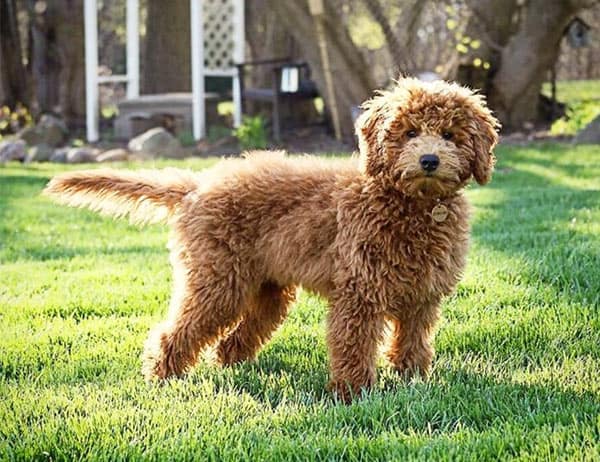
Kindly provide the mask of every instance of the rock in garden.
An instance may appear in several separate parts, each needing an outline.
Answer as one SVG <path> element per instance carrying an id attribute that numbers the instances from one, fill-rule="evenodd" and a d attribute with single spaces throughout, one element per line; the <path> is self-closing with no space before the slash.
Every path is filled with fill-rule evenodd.
<path id="1" fill-rule="evenodd" d="M 54 153 L 54 149 L 50 146 L 46 144 L 39 144 L 30 148 L 30 149 L 26 158 L 26 162 L 46 162 L 52 157 Z"/>
<path id="2" fill-rule="evenodd" d="M 27 154 L 26 149 L 26 143 L 22 140 L 9 140 L 0 142 L 0 162 L 17 161 L 23 161 L 26 157 Z"/>
<path id="3" fill-rule="evenodd" d="M 45 114 L 41 118 L 36 127 L 41 136 L 41 142 L 54 147 L 58 146 L 64 143 L 68 134 L 68 131 L 65 122 L 59 118 L 49 114 Z"/>
<path id="4" fill-rule="evenodd" d="M 185 154 L 178 139 L 177 139 L 165 129 L 161 127 L 156 127 L 134 138 L 130 141 L 128 146 L 130 151 L 137 157 L 150 159 L 159 157 L 174 158 L 182 158 Z"/>
<path id="5" fill-rule="evenodd" d="M 97 158 L 96 157 L 97 162 L 113 162 L 124 161 L 128 160 L 129 153 L 126 149 L 117 148 L 116 149 L 112 149 L 99 154 Z"/>
<path id="6" fill-rule="evenodd" d="M 600 116 L 598 116 L 590 122 L 583 130 L 578 133 L 574 140 L 574 143 L 579 144 L 600 144 Z"/>
<path id="7" fill-rule="evenodd" d="M 66 163 L 88 163 L 97 162 L 96 159 L 99 153 L 99 150 L 93 148 L 87 147 L 78 147 L 69 149 L 66 155 Z"/>
<path id="8" fill-rule="evenodd" d="M 26 142 L 29 146 L 34 146 L 40 144 L 44 144 L 53 147 L 61 146 L 67 140 L 68 131 L 65 123 L 59 118 L 49 114 L 44 114 L 41 118 L 37 125 L 33 127 L 27 127 L 23 129 L 17 134 L 17 138 L 21 139 Z"/>
<path id="9" fill-rule="evenodd" d="M 66 163 L 67 161 L 67 156 L 69 149 L 70 148 L 63 148 L 55 150 L 54 154 L 50 157 L 49 161 L 51 162 L 58 163 Z"/>
<path id="10" fill-rule="evenodd" d="M 21 130 L 16 134 L 17 138 L 23 140 L 27 145 L 32 146 L 36 145 L 41 143 L 41 136 L 36 127 L 26 127 Z"/>

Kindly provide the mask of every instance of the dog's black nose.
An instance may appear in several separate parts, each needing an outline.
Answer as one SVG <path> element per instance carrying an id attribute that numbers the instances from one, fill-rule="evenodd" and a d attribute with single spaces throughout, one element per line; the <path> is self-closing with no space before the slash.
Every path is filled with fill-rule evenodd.
<path id="1" fill-rule="evenodd" d="M 434 154 L 428 154 L 420 156 L 420 163 L 423 170 L 427 172 L 431 172 L 435 171 L 438 167 L 440 162 L 438 156 Z"/>

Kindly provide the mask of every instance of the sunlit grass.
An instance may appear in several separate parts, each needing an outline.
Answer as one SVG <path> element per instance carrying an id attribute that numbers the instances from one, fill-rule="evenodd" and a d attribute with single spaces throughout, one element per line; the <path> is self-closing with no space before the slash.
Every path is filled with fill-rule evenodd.
<path id="1" fill-rule="evenodd" d="M 324 337 L 325 302 L 303 291 L 289 318 L 254 364 L 245 364 L 223 370 L 203 361 L 188 378 L 148 387 L 141 379 L 139 355 L 148 329 L 165 314 L 172 280 L 165 247 L 167 230 L 163 225 L 138 228 L 88 212 L 54 205 L 38 194 L 49 177 L 67 166 L 9 164 L 0 174 L 0 459 L 72 459 L 315 460 L 502 460 L 514 458 L 530 460 L 598 460 L 600 449 L 600 147 L 551 145 L 499 149 L 498 170 L 490 186 L 469 188 L 468 194 L 474 206 L 472 247 L 467 271 L 455 294 L 446 300 L 436 342 L 437 354 L 431 379 L 403 383 L 382 362 L 376 390 L 350 407 L 337 404 L 324 389 L 327 381 L 327 355 Z M 178 166 L 200 169 L 214 163 L 214 159 L 168 162 Z M 139 164 L 118 164 L 122 167 L 140 168 Z"/>

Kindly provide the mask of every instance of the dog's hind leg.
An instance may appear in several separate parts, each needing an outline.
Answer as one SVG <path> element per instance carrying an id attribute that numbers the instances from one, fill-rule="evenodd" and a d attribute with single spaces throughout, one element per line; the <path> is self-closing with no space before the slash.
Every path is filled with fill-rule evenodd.
<path id="1" fill-rule="evenodd" d="M 287 287 L 283 288 L 270 281 L 261 286 L 257 295 L 249 303 L 250 309 L 238 326 L 228 337 L 222 340 L 217 349 L 217 360 L 225 366 L 254 358 L 261 348 L 271 337 L 273 333 L 284 320 L 288 312 L 289 307 L 295 298 L 295 287 Z"/>
<path id="2" fill-rule="evenodd" d="M 248 302 L 251 291 L 249 285 L 239 271 L 232 271 L 233 265 L 229 253 L 212 249 L 210 260 L 199 258 L 173 258 L 175 274 L 175 287 L 168 319 L 154 328 L 144 347 L 142 371 L 147 380 L 167 378 L 171 376 L 181 376 L 194 365 L 200 352 L 221 338 L 241 320 L 248 307 Z"/>

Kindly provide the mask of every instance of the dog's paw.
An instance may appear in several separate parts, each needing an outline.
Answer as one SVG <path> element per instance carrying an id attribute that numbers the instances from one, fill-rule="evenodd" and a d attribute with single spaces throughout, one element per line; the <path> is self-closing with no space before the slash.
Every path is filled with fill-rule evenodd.
<path id="1" fill-rule="evenodd" d="M 166 334 L 157 329 L 151 332 L 144 346 L 144 350 L 142 356 L 142 374 L 147 382 L 153 382 L 166 379 L 173 374 L 170 372 L 164 346 L 166 339 Z"/>
<path id="2" fill-rule="evenodd" d="M 397 374 L 401 376 L 403 379 L 408 380 L 416 376 L 427 378 L 429 374 L 431 366 L 431 362 L 424 363 L 424 362 L 419 363 L 415 361 L 411 358 L 403 358 L 399 360 L 397 359 L 392 362 L 393 367 Z"/>
<path id="3" fill-rule="evenodd" d="M 234 336 L 232 336 L 221 341 L 217 346 L 213 354 L 213 358 L 215 362 L 223 367 L 232 366 L 243 362 L 255 360 L 256 354 L 252 351 L 248 351 L 248 348 Z"/>
<path id="4" fill-rule="evenodd" d="M 374 380 L 370 380 L 360 383 L 353 383 L 347 380 L 331 380 L 328 385 L 327 388 L 335 397 L 345 404 L 350 404 L 353 400 L 361 397 L 363 393 L 372 388 Z"/>

